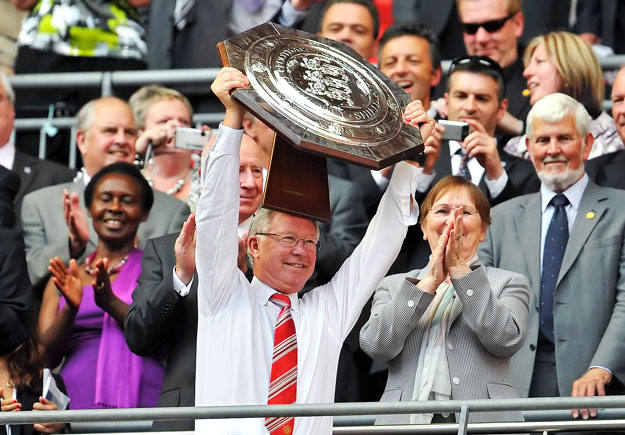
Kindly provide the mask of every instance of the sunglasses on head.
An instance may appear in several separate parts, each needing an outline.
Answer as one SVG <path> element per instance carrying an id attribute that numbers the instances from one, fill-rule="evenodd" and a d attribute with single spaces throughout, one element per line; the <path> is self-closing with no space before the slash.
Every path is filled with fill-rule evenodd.
<path id="1" fill-rule="evenodd" d="M 478 23 L 462 23 L 463 31 L 468 34 L 472 35 L 476 34 L 480 27 L 484 28 L 484 30 L 490 33 L 500 30 L 508 20 L 518 13 L 518 11 L 511 13 L 504 18 Z"/>
<path id="2" fill-rule="evenodd" d="M 503 77 L 503 70 L 499 64 L 487 56 L 469 55 L 454 58 L 450 64 L 449 75 L 457 69 L 478 70 L 492 70 Z"/>

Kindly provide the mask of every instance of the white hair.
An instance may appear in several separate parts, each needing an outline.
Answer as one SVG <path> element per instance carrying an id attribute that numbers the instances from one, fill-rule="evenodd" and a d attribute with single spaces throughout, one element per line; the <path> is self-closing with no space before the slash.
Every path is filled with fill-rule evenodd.
<path id="1" fill-rule="evenodd" d="M 584 139 L 590 130 L 590 116 L 582 104 L 573 98 L 562 93 L 553 93 L 542 98 L 534 104 L 527 117 L 526 128 L 526 136 L 531 140 L 533 137 L 533 125 L 534 119 L 539 119 L 548 123 L 555 123 L 560 121 L 569 115 L 575 116 L 575 123 L 576 129 L 581 138 Z"/>
<path id="2" fill-rule="evenodd" d="M 16 104 L 15 103 L 15 95 L 12 87 L 7 76 L 7 75 L 0 71 L 0 84 L 4 90 L 8 97 L 11 104 L 12 105 Z"/>

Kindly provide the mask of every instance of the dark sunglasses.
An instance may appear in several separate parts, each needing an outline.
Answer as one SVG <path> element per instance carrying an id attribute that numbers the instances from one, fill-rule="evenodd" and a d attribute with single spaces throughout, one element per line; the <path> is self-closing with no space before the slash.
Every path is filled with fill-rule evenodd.
<path id="1" fill-rule="evenodd" d="M 493 71 L 502 77 L 504 76 L 502 68 L 497 62 L 486 56 L 466 55 L 467 56 L 456 57 L 451 63 L 449 70 L 449 75 L 457 69 L 478 71 L 483 70 L 489 70 Z"/>
<path id="2" fill-rule="evenodd" d="M 500 30 L 508 20 L 518 13 L 520 11 L 516 11 L 511 13 L 505 17 L 500 19 L 494 20 L 478 23 L 462 23 L 463 31 L 468 34 L 472 35 L 476 34 L 480 27 L 484 28 L 488 33 L 491 33 Z"/>

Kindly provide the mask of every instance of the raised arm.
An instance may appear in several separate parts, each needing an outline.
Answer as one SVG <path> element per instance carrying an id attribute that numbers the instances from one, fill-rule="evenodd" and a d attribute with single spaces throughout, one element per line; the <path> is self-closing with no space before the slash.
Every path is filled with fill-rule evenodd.
<path id="1" fill-rule="evenodd" d="M 225 118 L 220 127 L 216 141 L 210 150 L 209 157 L 202 169 L 202 194 L 198 202 L 196 214 L 197 237 L 196 258 L 198 274 L 198 316 L 208 317 L 220 309 L 230 296 L 229 288 L 240 278 L 237 266 L 238 246 L 237 230 L 239 210 L 239 150 L 243 132 L 242 125 L 244 110 L 230 95 L 233 90 L 247 86 L 249 82 L 241 72 L 232 68 L 223 68 L 218 75 L 211 87 L 214 94 L 220 99 L 226 110 Z"/>

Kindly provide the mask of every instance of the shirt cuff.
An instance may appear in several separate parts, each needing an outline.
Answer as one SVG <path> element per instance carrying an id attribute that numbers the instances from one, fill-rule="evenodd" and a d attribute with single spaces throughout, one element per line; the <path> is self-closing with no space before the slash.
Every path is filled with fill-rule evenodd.
<path id="1" fill-rule="evenodd" d="M 176 273 L 175 267 L 174 265 L 173 272 L 173 287 L 176 292 L 182 297 L 186 297 L 189 293 L 194 279 L 193 277 L 187 285 L 185 285 Z"/>
<path id="2" fill-rule="evenodd" d="M 382 193 L 383 192 L 384 192 L 388 186 L 390 181 L 391 180 L 382 175 L 380 171 L 375 170 L 371 170 L 371 175 L 374 181 Z"/>
<path id="3" fill-rule="evenodd" d="M 293 6 L 290 0 L 288 0 L 283 3 L 281 10 L 278 20 L 281 25 L 289 27 L 292 27 L 303 20 L 308 14 L 310 10 L 300 11 L 296 10 Z"/>
<path id="4" fill-rule="evenodd" d="M 429 190 L 436 175 L 436 174 L 435 170 L 430 174 L 428 174 L 422 173 L 420 177 L 419 182 L 417 186 L 417 191 L 421 193 L 425 193 Z"/>
<path id="5" fill-rule="evenodd" d="M 606 371 L 610 374 L 610 381 L 611 381 L 613 377 L 613 373 L 612 372 L 609 368 L 599 365 L 594 365 L 589 367 L 589 370 L 594 368 L 598 368 L 602 369 Z"/>
<path id="6" fill-rule="evenodd" d="M 502 174 L 498 179 L 494 180 L 489 179 L 487 175 L 484 176 L 484 180 L 487 187 L 490 193 L 491 198 L 496 198 L 500 194 L 501 194 L 507 184 L 508 180 L 508 176 L 505 169 Z"/>
<path id="7" fill-rule="evenodd" d="M 398 194 L 401 201 L 401 208 L 405 225 L 412 225 L 417 222 L 419 214 L 419 204 L 414 200 L 414 196 L 423 168 L 419 168 L 409 163 L 401 161 L 396 164 L 391 178 L 389 187 Z M 409 206 L 412 201 L 412 208 Z"/>

